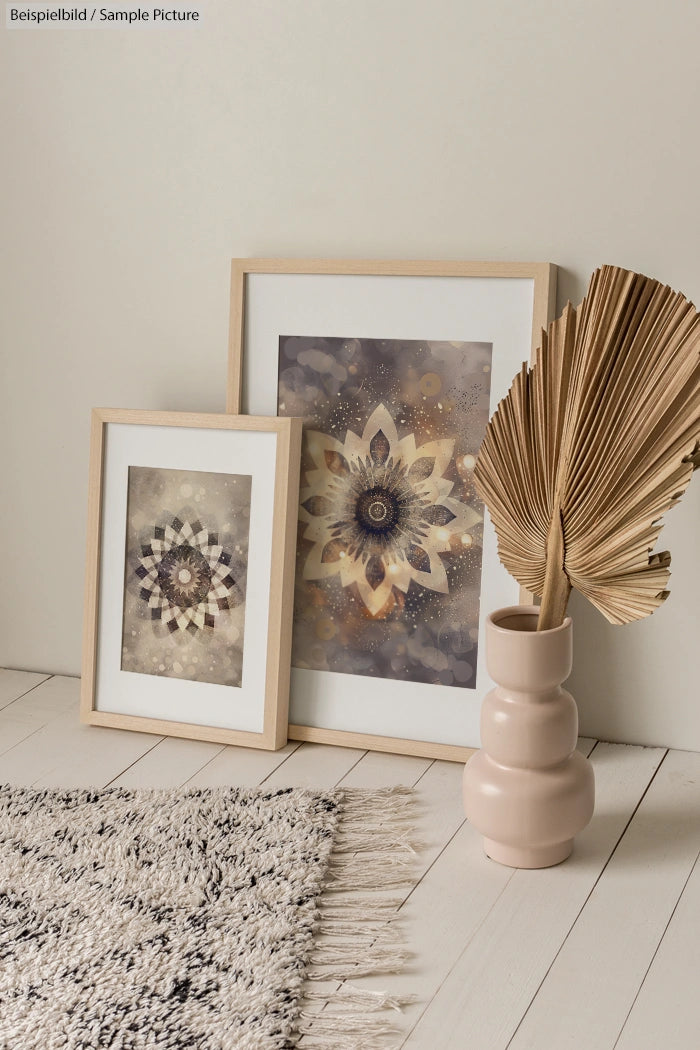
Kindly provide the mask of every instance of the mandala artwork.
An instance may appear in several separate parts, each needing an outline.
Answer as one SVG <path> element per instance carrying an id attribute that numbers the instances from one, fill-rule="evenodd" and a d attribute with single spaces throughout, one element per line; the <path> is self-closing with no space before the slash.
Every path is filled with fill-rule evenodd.
<path id="1" fill-rule="evenodd" d="M 293 663 L 300 667 L 459 686 L 474 686 L 477 654 L 483 508 L 474 491 L 472 477 L 476 454 L 488 419 L 491 348 L 489 344 L 287 337 L 280 339 L 279 413 L 305 417 L 296 579 Z"/>
<path id="2" fill-rule="evenodd" d="M 129 469 L 127 548 L 122 657 L 122 670 L 241 686 L 246 572 L 251 477 L 133 467 Z M 182 503 L 187 498 L 195 505 Z"/>
<path id="3" fill-rule="evenodd" d="M 195 634 L 206 629 L 213 630 L 220 612 L 231 609 L 236 581 L 229 570 L 231 556 L 219 543 L 217 533 L 212 533 L 198 520 L 192 522 L 175 517 L 166 525 L 154 527 L 152 537 L 142 548 L 135 574 L 141 582 L 140 597 L 148 606 L 152 620 L 162 622 L 171 633 L 181 630 Z"/>
<path id="4" fill-rule="evenodd" d="M 449 591 L 446 569 L 439 554 L 450 551 L 453 539 L 467 534 L 465 530 L 482 520 L 474 508 L 449 496 L 455 484 L 442 476 L 453 456 L 454 439 L 431 440 L 418 448 L 412 432 L 400 440 L 389 410 L 381 403 L 373 412 L 360 438 L 349 429 L 343 443 L 318 431 L 307 432 L 307 447 L 318 469 L 306 473 L 310 484 L 301 494 L 301 520 L 308 524 L 303 536 L 314 544 L 303 565 L 304 579 L 319 580 L 338 574 L 344 588 L 354 584 L 369 613 L 376 615 L 387 605 L 394 587 L 406 594 L 410 583 L 445 594 Z"/>

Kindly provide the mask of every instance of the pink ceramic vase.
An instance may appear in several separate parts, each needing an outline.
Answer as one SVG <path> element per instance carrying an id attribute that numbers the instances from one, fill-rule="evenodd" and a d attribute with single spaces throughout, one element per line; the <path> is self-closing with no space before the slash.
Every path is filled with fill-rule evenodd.
<path id="1" fill-rule="evenodd" d="M 576 748 L 579 718 L 573 697 L 560 686 L 572 670 L 572 620 L 567 617 L 562 627 L 536 632 L 538 609 L 533 606 L 514 606 L 492 613 L 486 620 L 486 652 L 488 672 L 497 685 L 484 699 L 481 715 L 482 749 L 469 760 L 464 770 L 464 804 L 467 818 L 483 834 L 485 853 L 494 860 L 513 867 L 538 868 L 558 864 L 571 854 L 574 836 L 586 826 L 592 816 L 594 803 L 594 779 L 592 765 Z"/>

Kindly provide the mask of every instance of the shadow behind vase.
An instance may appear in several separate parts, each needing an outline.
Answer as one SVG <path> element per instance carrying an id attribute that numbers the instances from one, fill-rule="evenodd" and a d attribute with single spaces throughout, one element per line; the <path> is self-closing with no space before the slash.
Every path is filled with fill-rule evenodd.
<path id="1" fill-rule="evenodd" d="M 537 633 L 538 608 L 531 606 L 515 606 L 499 610 L 486 617 L 487 670 L 497 685 L 484 699 L 481 714 L 482 749 L 468 761 L 464 773 L 464 804 L 467 818 L 483 834 L 485 853 L 494 860 L 513 867 L 535 868 L 552 866 L 566 859 L 572 851 L 574 836 L 589 823 L 594 807 L 594 778 L 591 763 L 577 751 L 578 715 L 573 697 L 560 686 L 572 670 L 572 621 L 568 617 L 560 627 Z"/>

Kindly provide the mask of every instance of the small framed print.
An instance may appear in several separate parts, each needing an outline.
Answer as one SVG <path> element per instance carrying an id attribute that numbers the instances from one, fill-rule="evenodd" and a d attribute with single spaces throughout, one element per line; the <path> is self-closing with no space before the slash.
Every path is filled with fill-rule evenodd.
<path id="1" fill-rule="evenodd" d="M 282 747 L 287 737 L 292 600 L 301 425 L 296 419 L 96 409 L 92 418 L 88 537 L 81 707 L 81 720 L 93 724 L 272 749 Z"/>
<path id="2" fill-rule="evenodd" d="M 296 565 L 289 737 L 463 761 L 479 742 L 479 705 L 491 683 L 485 665 L 482 628 L 488 611 L 519 602 L 519 588 L 498 560 L 495 534 L 473 486 L 473 467 L 488 419 L 554 312 L 555 267 L 543 263 L 384 262 L 252 259 L 233 261 L 228 410 L 304 419 Z"/>

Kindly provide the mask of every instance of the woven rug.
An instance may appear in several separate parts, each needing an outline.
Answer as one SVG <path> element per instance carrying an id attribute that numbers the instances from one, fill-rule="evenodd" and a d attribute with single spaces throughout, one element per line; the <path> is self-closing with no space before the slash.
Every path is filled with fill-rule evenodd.
<path id="1" fill-rule="evenodd" d="M 0 1047 L 4 1050 L 283 1050 L 295 1047 L 353 1050 L 382 1045 L 387 1026 L 372 1010 L 397 1004 L 341 983 L 348 977 L 399 970 L 403 959 L 393 918 L 399 899 L 395 891 L 408 874 L 411 791 L 399 789 L 372 792 L 226 789 L 142 791 L 119 789 L 57 791 L 0 787 Z"/>

